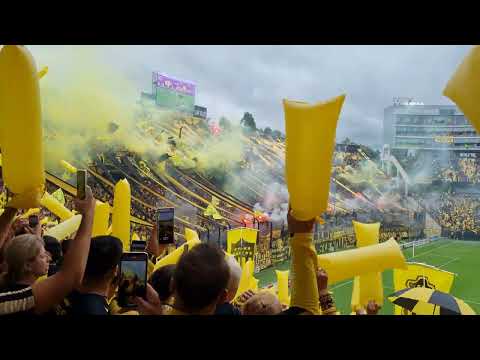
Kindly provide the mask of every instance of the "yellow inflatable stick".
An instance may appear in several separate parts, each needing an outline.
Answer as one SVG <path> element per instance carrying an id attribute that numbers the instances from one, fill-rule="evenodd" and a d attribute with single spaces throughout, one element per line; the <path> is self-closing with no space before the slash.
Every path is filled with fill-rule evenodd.
<path id="1" fill-rule="evenodd" d="M 253 276 L 253 262 L 252 260 L 248 260 L 242 267 L 242 274 L 239 283 L 239 284 L 234 300 L 246 291 L 251 289 L 251 279 Z"/>
<path id="2" fill-rule="evenodd" d="M 195 240 L 190 241 L 183 244 L 172 252 L 164 257 L 159 259 L 157 257 L 157 261 L 155 265 L 154 271 L 164 266 L 177 263 L 184 251 L 187 251 L 197 245 L 201 243 L 202 242 Z"/>
<path id="3" fill-rule="evenodd" d="M 288 282 L 289 272 L 288 270 L 284 271 L 282 271 L 276 270 L 277 280 L 277 287 L 278 297 L 281 304 L 289 306 L 289 300 L 290 302 L 288 291 Z"/>
<path id="4" fill-rule="evenodd" d="M 360 304 L 360 276 L 355 276 L 354 278 L 352 290 L 351 307 L 354 313 L 359 309 L 363 307 Z"/>
<path id="5" fill-rule="evenodd" d="M 13 195 L 6 206 L 7 207 L 18 209 L 29 209 L 34 205 L 35 207 L 40 206 L 41 193 L 37 189 L 33 189 L 26 192 L 17 194 L 13 194 Z"/>
<path id="6" fill-rule="evenodd" d="M 77 168 L 72 165 L 66 161 L 65 160 L 61 160 L 60 162 L 63 168 L 68 172 L 74 174 L 77 172 Z"/>
<path id="7" fill-rule="evenodd" d="M 191 229 L 185 227 L 185 238 L 187 242 L 194 240 L 200 241 L 199 238 L 198 233 L 195 231 Z"/>
<path id="8" fill-rule="evenodd" d="M 48 66 L 46 66 L 42 68 L 38 73 L 38 79 L 40 79 L 44 77 L 48 72 Z"/>
<path id="9" fill-rule="evenodd" d="M 112 235 L 118 238 L 123 242 L 123 251 L 129 251 L 130 243 L 130 219 L 131 197 L 130 185 L 126 179 L 122 179 L 115 185 L 114 194 L 114 202 L 112 218 Z"/>
<path id="10" fill-rule="evenodd" d="M 258 286 L 259 280 L 252 276 L 251 279 L 249 288 L 256 292 L 257 290 L 258 292 Z"/>
<path id="11" fill-rule="evenodd" d="M 357 242 L 357 247 L 361 247 L 373 245 L 378 244 L 379 240 L 380 223 L 370 223 L 372 224 L 361 223 L 356 221 L 352 221 Z"/>
<path id="12" fill-rule="evenodd" d="M 102 202 L 97 200 L 96 202 L 95 209 L 93 225 L 92 232 L 92 237 L 97 236 L 103 235 L 107 235 L 108 228 L 109 224 L 110 212 L 110 204 Z"/>
<path id="13" fill-rule="evenodd" d="M 443 94 L 452 100 L 459 107 L 466 117 L 472 124 L 479 133 L 480 131 L 480 50 L 480 46 L 476 45 L 470 52 L 460 65 L 445 87 Z"/>
<path id="14" fill-rule="evenodd" d="M 49 217 L 45 217 L 41 219 L 39 223 L 41 224 L 39 225 L 45 225 L 49 223 L 50 221 L 51 223 L 51 219 Z"/>
<path id="15" fill-rule="evenodd" d="M 382 273 L 371 273 L 355 277 L 354 281 L 351 306 L 353 311 L 360 307 L 366 307 L 369 301 L 373 300 L 378 304 L 384 304 Z M 354 229 L 357 241 L 357 248 L 378 244 L 379 238 L 380 223 L 366 224 L 354 221 L 353 222 Z"/>
<path id="16" fill-rule="evenodd" d="M 343 280 L 354 278 L 355 276 L 378 272 L 382 272 L 388 269 L 399 268 L 406 269 L 406 260 L 398 244 L 393 238 L 383 243 L 376 245 L 366 246 L 361 248 L 336 252 L 328 254 L 318 255 L 318 265 L 328 273 L 329 285 Z"/>
<path id="17" fill-rule="evenodd" d="M 107 235 L 111 235 L 112 233 L 112 226 L 111 224 L 108 228 L 107 233 Z"/>
<path id="18" fill-rule="evenodd" d="M 60 241 L 64 240 L 66 238 L 77 231 L 80 225 L 82 217 L 81 215 L 75 215 L 67 220 L 62 222 L 54 227 L 51 228 L 45 232 L 45 234 L 53 237 Z"/>
<path id="19" fill-rule="evenodd" d="M 51 212 L 57 216 L 63 221 L 64 221 L 74 216 L 74 214 L 68 209 L 64 206 L 55 198 L 50 194 L 47 192 L 45 192 L 42 197 L 40 202 L 42 206 L 46 208 Z"/>
<path id="20" fill-rule="evenodd" d="M 133 232 L 132 237 L 132 241 L 135 240 L 140 240 L 140 239 L 139 235 L 135 232 Z"/>
<path id="21" fill-rule="evenodd" d="M 383 304 L 384 299 L 383 292 L 382 273 L 368 273 L 354 278 L 351 305 L 352 311 L 355 311 L 361 308 L 365 308 L 370 300 L 374 300 L 379 305 Z"/>
<path id="22" fill-rule="evenodd" d="M 298 220 L 308 220 L 320 215 L 327 209 L 334 143 L 337 124 L 340 112 L 346 95 L 342 95 L 324 103 L 318 103 L 311 105 L 306 103 L 283 100 L 286 126 L 286 180 L 290 197 L 290 203 L 292 207 L 292 213 Z"/>
<path id="23" fill-rule="evenodd" d="M 34 208 L 30 209 L 23 214 L 18 217 L 21 219 L 25 219 L 29 217 L 31 215 L 37 214 L 41 211 L 40 210 L 39 208 Z"/>
<path id="24" fill-rule="evenodd" d="M 25 46 L 6 45 L 0 51 L 0 140 L 2 155 L 2 172 L 3 180 L 8 189 L 15 194 L 21 194 L 30 193 L 29 199 L 21 203 L 23 208 L 29 208 L 38 207 L 45 182 L 43 145 L 42 141 L 43 133 L 39 87 L 35 61 Z"/>

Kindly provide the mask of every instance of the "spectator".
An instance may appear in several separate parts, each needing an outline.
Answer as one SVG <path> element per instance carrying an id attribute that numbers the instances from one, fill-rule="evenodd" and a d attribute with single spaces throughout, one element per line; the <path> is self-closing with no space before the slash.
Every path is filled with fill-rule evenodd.
<path id="1" fill-rule="evenodd" d="M 242 307 L 242 315 L 292 315 L 309 314 L 303 308 L 296 306 L 292 306 L 282 312 L 282 306 L 277 296 L 270 292 L 265 290 L 263 290 L 256 294 L 250 291 L 242 295 L 244 297 L 244 304 Z M 336 308 L 333 299 L 327 289 L 328 281 L 327 273 L 322 269 L 316 271 L 316 280 L 318 291 L 319 302 L 323 315 L 331 315 L 336 314 Z"/>
<path id="2" fill-rule="evenodd" d="M 48 272 L 48 276 L 55 274 L 60 268 L 63 261 L 63 256 L 62 247 L 59 241 L 55 238 L 51 236 L 45 235 L 43 238 L 45 250 L 47 251 L 50 256 L 50 262 Z"/>
<path id="3" fill-rule="evenodd" d="M 23 234 L 12 239 L 5 250 L 5 261 L 7 266 L 7 270 L 0 279 L 0 292 L 3 293 L 21 290 L 32 286 L 38 278 L 47 274 L 49 267 L 50 256 L 44 247 L 42 239 L 35 235 L 29 234 Z"/>
<path id="4" fill-rule="evenodd" d="M 230 271 L 223 251 L 214 245 L 204 243 L 196 246 L 188 252 L 183 254 L 176 266 L 173 281 L 174 299 L 173 310 L 166 313 L 168 315 L 213 315 L 218 304 L 223 304 L 226 300 L 228 291 L 227 288 L 230 275 Z M 146 301 L 137 297 L 136 302 L 139 306 L 140 313 L 145 314 L 163 314 L 162 307 L 158 295 L 150 285 L 147 285 L 147 297 Z"/>
<path id="5" fill-rule="evenodd" d="M 164 306 L 171 307 L 173 298 L 173 277 L 175 269 L 175 265 L 171 264 L 162 267 L 155 271 L 151 276 L 149 280 L 149 283 L 157 293 L 161 302 Z"/>
<path id="6" fill-rule="evenodd" d="M 73 315 L 107 315 L 109 307 L 108 304 L 108 298 L 111 291 L 115 286 L 118 270 L 118 265 L 120 261 L 122 253 L 122 243 L 118 238 L 111 236 L 98 236 L 92 239 L 86 267 L 84 277 L 81 285 L 76 288 L 68 297 L 68 302 L 67 313 Z"/>
<path id="7" fill-rule="evenodd" d="M 227 297 L 225 303 L 218 305 L 215 312 L 216 315 L 241 315 L 240 310 L 235 306 L 232 303 L 237 292 L 240 281 L 242 270 L 240 266 L 236 260 L 234 256 L 228 256 L 227 261 L 230 271 L 230 276 L 227 289 L 228 290 Z"/>
<path id="8" fill-rule="evenodd" d="M 356 314 L 359 315 L 377 315 L 379 310 L 381 309 L 381 306 L 375 303 L 373 300 L 368 302 L 366 309 L 365 308 L 361 308 L 357 309 Z"/>
<path id="9" fill-rule="evenodd" d="M 282 311 L 282 306 L 277 296 L 270 292 L 265 290 L 263 290 L 254 295 L 244 302 L 242 309 L 242 315 L 279 315 Z"/>
<path id="10" fill-rule="evenodd" d="M 89 249 L 95 203 L 91 190 L 87 186 L 85 199 L 76 201 L 77 210 L 83 216 L 76 235 L 71 245 L 71 251 L 66 255 L 61 268 L 56 274 L 39 282 L 34 282 L 33 278 L 42 271 L 48 272 L 48 267 L 42 268 L 47 262 L 48 256 L 45 251 L 42 239 L 38 236 L 31 234 L 12 239 L 5 252 L 5 259 L 7 263 L 7 271 L 1 275 L 1 289 L 8 289 L 16 286 L 25 285 L 27 286 L 13 293 L 8 291 L 0 293 L 0 315 L 42 314 L 46 313 L 62 302 L 65 297 L 77 286 L 81 283 L 83 277 Z"/>

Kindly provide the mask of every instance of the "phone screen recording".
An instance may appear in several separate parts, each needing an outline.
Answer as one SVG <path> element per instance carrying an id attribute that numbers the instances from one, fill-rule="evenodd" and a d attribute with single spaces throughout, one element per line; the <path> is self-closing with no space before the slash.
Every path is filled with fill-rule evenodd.
<path id="1" fill-rule="evenodd" d="M 166 208 L 162 209 L 157 209 L 158 240 L 160 244 L 170 244 L 174 243 L 174 208 Z"/>
<path id="2" fill-rule="evenodd" d="M 137 253 L 125 253 L 122 255 L 122 259 L 120 263 L 120 280 L 118 292 L 118 304 L 122 307 L 136 307 L 132 300 L 136 297 L 140 297 L 145 298 L 146 294 L 147 268 L 147 254 L 139 252 Z"/>

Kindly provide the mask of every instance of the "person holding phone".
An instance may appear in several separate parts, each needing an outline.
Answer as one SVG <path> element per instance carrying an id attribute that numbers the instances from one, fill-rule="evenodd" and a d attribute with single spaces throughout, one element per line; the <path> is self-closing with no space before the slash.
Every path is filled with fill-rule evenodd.
<path id="1" fill-rule="evenodd" d="M 64 261 L 59 271 L 54 275 L 40 282 L 36 281 L 40 272 L 48 272 L 48 255 L 45 250 L 42 238 L 35 234 L 26 234 L 13 238 L 5 250 L 5 261 L 7 265 L 7 271 L 0 275 L 0 315 L 38 315 L 47 313 L 61 303 L 64 299 L 75 287 L 80 285 L 84 275 L 90 244 L 95 205 L 95 200 L 90 189 L 87 185 L 85 200 L 76 199 L 76 209 L 83 216 L 75 237 L 72 241 L 69 253 L 65 256 Z M 13 293 L 11 289 L 16 289 Z"/>
<path id="2" fill-rule="evenodd" d="M 172 306 L 172 310 L 165 312 L 158 295 L 151 285 L 147 283 L 146 298 L 136 297 L 134 301 L 138 306 L 139 313 L 143 315 L 213 315 L 218 305 L 224 304 L 227 298 L 228 290 L 228 284 L 230 277 L 230 270 L 225 258 L 224 252 L 218 247 L 212 244 L 203 243 L 194 247 L 190 250 L 182 255 L 175 268 L 172 284 L 174 295 L 174 302 Z"/>
<path id="3" fill-rule="evenodd" d="M 117 298 L 118 305 L 123 308 L 128 309 L 136 308 L 137 304 L 133 301 L 135 297 L 145 298 L 146 295 L 148 260 L 148 255 L 144 252 L 130 252 L 122 254 L 120 261 L 120 275 Z"/>
<path id="4" fill-rule="evenodd" d="M 108 298 L 114 287 L 116 287 L 116 280 L 118 271 L 118 267 L 123 251 L 122 243 L 118 238 L 107 235 L 92 238 L 83 280 L 81 285 L 77 287 L 67 298 L 69 305 L 65 305 L 65 312 L 69 315 L 109 315 L 109 309 Z"/>

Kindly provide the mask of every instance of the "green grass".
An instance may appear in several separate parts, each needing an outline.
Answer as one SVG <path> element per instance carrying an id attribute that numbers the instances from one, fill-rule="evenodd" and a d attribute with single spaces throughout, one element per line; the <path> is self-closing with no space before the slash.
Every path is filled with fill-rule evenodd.
<path id="1" fill-rule="evenodd" d="M 454 281 L 452 289 L 450 293 L 468 303 L 477 314 L 480 314 L 480 286 L 478 286 L 478 274 L 480 274 L 480 242 L 468 241 L 460 241 L 443 239 L 415 248 L 415 257 L 412 258 L 412 249 L 406 249 L 404 252 L 407 261 L 425 263 L 457 274 Z M 352 311 L 350 306 L 352 291 L 352 279 L 334 284 L 330 289 L 333 291 L 337 308 L 341 314 L 348 314 Z M 388 270 L 383 273 L 383 278 L 385 301 L 379 314 L 393 315 L 393 306 L 387 299 L 388 295 L 394 292 L 393 285 L 393 270 Z M 260 288 L 276 281 L 275 269 L 284 270 L 289 269 L 289 263 L 288 261 L 264 270 L 255 275 L 260 280 L 259 284 Z"/>

